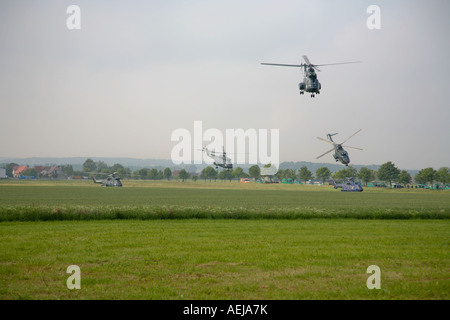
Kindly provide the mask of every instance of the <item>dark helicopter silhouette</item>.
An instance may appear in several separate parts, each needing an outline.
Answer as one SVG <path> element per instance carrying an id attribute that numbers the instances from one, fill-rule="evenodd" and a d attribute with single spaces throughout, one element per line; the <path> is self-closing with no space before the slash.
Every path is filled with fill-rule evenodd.
<path id="1" fill-rule="evenodd" d="M 363 190 L 363 188 L 360 183 L 356 182 L 355 181 L 353 177 L 351 177 L 347 179 L 347 182 L 343 183 L 337 183 L 333 180 L 334 189 L 342 188 L 341 189 L 341 191 L 358 192 L 362 192 Z"/>
<path id="2" fill-rule="evenodd" d="M 342 64 L 360 63 L 362 61 L 344 62 L 340 63 L 324 64 L 311 64 L 307 56 L 303 55 L 303 58 L 305 62 L 299 65 L 286 64 L 264 63 L 260 63 L 263 65 L 281 66 L 294 67 L 298 67 L 303 68 L 303 82 L 300 82 L 299 85 L 300 95 L 303 95 L 305 91 L 311 93 L 311 97 L 315 97 L 315 93 L 320 94 L 321 87 L 321 83 L 318 81 L 316 71 L 322 71 L 317 68 L 319 66 L 337 65 Z"/>
<path id="3" fill-rule="evenodd" d="M 102 186 L 107 187 L 122 187 L 122 185 L 121 178 L 116 176 L 117 172 L 115 172 L 109 175 L 104 179 L 97 180 L 93 175 L 92 178 L 94 182 L 95 183 L 102 184 Z"/>
<path id="4" fill-rule="evenodd" d="M 213 150 L 212 151 L 205 147 L 204 148 L 203 146 L 202 151 L 206 152 L 207 156 L 211 157 L 214 161 L 213 165 L 214 164 L 216 168 L 221 167 L 229 171 L 233 168 L 233 165 L 231 159 L 227 157 L 224 148 L 222 153 L 218 153 Z"/>
<path id="5" fill-rule="evenodd" d="M 327 154 L 333 151 L 335 151 L 334 155 L 333 156 L 337 163 L 337 161 L 339 161 L 343 164 L 347 166 L 350 162 L 350 160 L 347 151 L 344 150 L 342 145 L 346 142 L 352 137 L 362 130 L 363 129 L 360 129 L 348 138 L 343 142 L 339 144 L 335 143 L 332 139 L 332 136 L 336 135 L 338 133 L 331 134 L 327 134 L 328 140 L 318 137 L 316 138 L 319 139 L 333 145 L 333 149 L 332 149 L 317 157 L 316 159 L 318 159 Z M 364 149 L 354 147 L 346 146 L 343 147 L 350 148 L 359 150 L 363 150 Z"/>

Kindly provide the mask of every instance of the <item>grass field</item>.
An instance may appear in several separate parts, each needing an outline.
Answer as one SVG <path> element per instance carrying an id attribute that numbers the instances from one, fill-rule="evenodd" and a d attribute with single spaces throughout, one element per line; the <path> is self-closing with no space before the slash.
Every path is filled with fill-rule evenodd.
<path id="1" fill-rule="evenodd" d="M 124 181 L 124 188 L 103 188 L 86 181 L 0 181 L 0 295 L 0 299 L 450 299 L 450 191 L 365 189 L 363 193 L 344 193 L 327 186 L 241 184 L 225 182 L 170 182 Z M 66 286 L 68 265 L 78 265 L 81 269 L 81 290 L 69 290 Z M 381 289 L 368 290 L 366 268 L 375 264 L 381 268 Z"/>
<path id="2" fill-rule="evenodd" d="M 324 218 L 427 218 L 450 218 L 450 190 L 435 191 L 431 190 L 401 190 L 367 189 L 361 193 L 342 192 L 329 186 L 244 184 L 224 182 L 191 182 L 187 183 L 175 182 L 127 181 L 124 188 L 105 188 L 88 181 L 58 181 L 54 182 L 26 181 L 9 181 L 0 185 L 0 221 L 31 220 L 103 219 L 202 218 Z"/>

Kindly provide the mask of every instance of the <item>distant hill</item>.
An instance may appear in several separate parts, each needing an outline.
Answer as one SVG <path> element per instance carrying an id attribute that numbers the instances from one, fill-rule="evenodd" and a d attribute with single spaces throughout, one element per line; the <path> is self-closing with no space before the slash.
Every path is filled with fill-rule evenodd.
<path id="1" fill-rule="evenodd" d="M 75 170 L 81 170 L 84 162 L 89 158 L 96 162 L 101 161 L 105 162 L 109 166 L 111 166 L 118 163 L 133 170 L 144 168 L 154 168 L 161 170 L 167 167 L 171 168 L 173 170 L 185 169 L 189 172 L 199 172 L 208 165 L 206 164 L 201 164 L 175 165 L 171 160 L 163 159 L 148 159 L 126 158 L 100 157 L 71 157 L 53 158 L 49 157 L 15 158 L 10 158 L 0 157 L 0 165 L 8 163 L 16 163 L 20 165 L 36 166 L 41 165 L 47 166 L 54 165 L 72 165 Z M 280 163 L 280 169 L 299 169 L 303 166 L 305 166 L 314 174 L 319 167 L 328 167 L 330 171 L 335 172 L 346 167 L 337 163 L 333 164 L 327 163 L 317 163 L 300 161 L 296 162 L 289 161 Z M 358 170 L 362 167 L 366 167 L 373 170 L 377 170 L 381 165 L 358 165 L 350 164 Z M 252 165 L 244 164 L 246 165 L 237 165 L 246 170 Z M 407 170 L 413 176 L 420 170 Z"/>

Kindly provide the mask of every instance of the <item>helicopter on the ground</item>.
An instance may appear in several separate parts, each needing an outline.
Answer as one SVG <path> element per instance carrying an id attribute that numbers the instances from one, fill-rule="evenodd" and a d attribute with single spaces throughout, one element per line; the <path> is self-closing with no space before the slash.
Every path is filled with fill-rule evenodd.
<path id="1" fill-rule="evenodd" d="M 286 64 L 264 63 L 260 63 L 263 65 L 281 66 L 294 67 L 298 67 L 303 68 L 303 82 L 300 82 L 299 85 L 300 95 L 303 95 L 305 91 L 311 93 L 311 98 L 315 97 L 315 94 L 320 94 L 321 87 L 321 83 L 318 81 L 317 76 L 315 70 L 320 72 L 320 70 L 316 67 L 321 66 L 335 65 L 344 64 L 358 63 L 362 61 L 342 62 L 343 63 L 320 64 L 311 64 L 307 56 L 303 55 L 303 59 L 305 62 L 298 65 Z"/>
<path id="2" fill-rule="evenodd" d="M 346 142 L 352 137 L 362 130 L 363 129 L 360 129 L 348 138 L 343 142 L 339 144 L 335 143 L 332 139 L 332 136 L 336 135 L 338 133 L 331 134 L 327 134 L 328 140 L 318 137 L 316 138 L 319 139 L 333 145 L 333 149 L 332 149 L 317 157 L 316 159 L 318 159 L 327 154 L 333 151 L 335 151 L 333 155 L 333 156 L 337 163 L 337 161 L 339 161 L 343 164 L 347 166 L 350 162 L 350 160 L 347 151 L 344 150 L 342 145 Z M 363 150 L 361 148 L 346 146 L 343 147 L 350 148 L 359 150 Z"/>
<path id="3" fill-rule="evenodd" d="M 203 146 L 202 151 L 206 152 L 207 156 L 211 157 L 214 161 L 213 165 L 214 164 L 216 168 L 221 167 L 229 171 L 233 168 L 233 165 L 231 159 L 227 157 L 224 149 L 223 147 L 223 152 L 217 152 L 214 150 L 209 150 L 208 148 L 204 147 Z"/>
<path id="4" fill-rule="evenodd" d="M 115 172 L 109 175 L 104 179 L 97 180 L 93 175 L 92 178 L 94 182 L 95 183 L 102 184 L 102 186 L 107 187 L 122 187 L 122 185 L 121 178 L 116 176 L 117 172 Z"/>
<path id="5" fill-rule="evenodd" d="M 341 191 L 358 192 L 362 192 L 363 190 L 363 188 L 360 183 L 356 182 L 354 178 L 352 177 L 351 177 L 347 179 L 347 182 L 343 183 L 337 183 L 333 180 L 334 189 L 341 188 Z"/>

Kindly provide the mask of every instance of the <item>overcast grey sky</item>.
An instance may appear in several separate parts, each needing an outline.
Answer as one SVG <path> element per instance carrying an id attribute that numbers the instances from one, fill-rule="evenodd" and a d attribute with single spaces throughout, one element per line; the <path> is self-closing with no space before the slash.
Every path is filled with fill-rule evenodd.
<path id="1" fill-rule="evenodd" d="M 359 129 L 364 129 L 347 143 L 352 146 L 363 147 L 364 151 L 348 150 L 353 164 L 380 164 L 391 161 L 402 169 L 450 166 L 450 137 L 449 82 L 450 72 L 449 1 L 320 1 L 280 0 L 86 1 L 0 1 L 0 157 L 124 157 L 168 159 L 175 144 L 170 138 L 174 129 L 183 128 L 193 131 L 194 120 L 202 120 L 204 129 L 280 129 L 280 161 L 316 161 L 316 157 L 330 148 L 315 137 L 337 132 L 336 141 L 340 142 Z M 322 86 L 321 94 L 312 99 L 307 95 L 300 96 L 297 87 L 302 78 L 300 69 L 264 66 L 260 62 L 299 64 L 304 53 L 315 64 L 362 60 L 361 64 L 322 67 L 318 76 Z M 81 9 L 81 30 L 70 30 L 66 27 L 67 7 L 76 3 Z M 381 30 L 369 30 L 366 25 L 368 5 L 377 4 L 381 10 Z M 334 163 L 332 156 L 328 154 L 319 161 Z"/>

